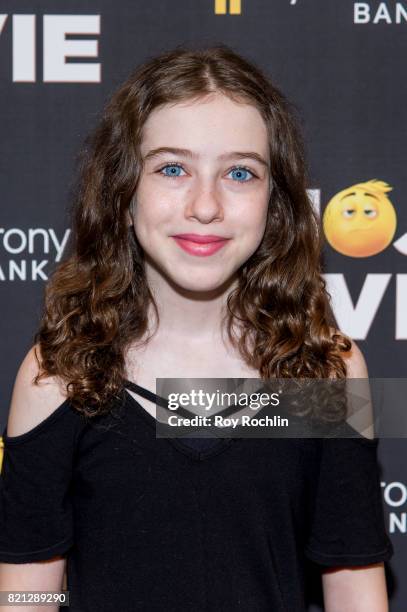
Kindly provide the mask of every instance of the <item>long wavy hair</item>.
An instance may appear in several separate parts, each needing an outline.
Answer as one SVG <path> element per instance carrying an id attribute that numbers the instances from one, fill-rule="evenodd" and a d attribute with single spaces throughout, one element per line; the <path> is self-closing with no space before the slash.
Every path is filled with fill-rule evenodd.
<path id="1" fill-rule="evenodd" d="M 226 327 L 229 338 L 247 364 L 255 368 L 261 378 L 346 378 L 346 365 L 340 353 L 351 349 L 351 339 L 329 326 L 333 321 L 329 295 L 321 271 L 321 252 L 324 240 L 320 221 L 306 193 L 307 173 L 303 142 L 295 108 L 261 70 L 225 45 L 219 45 L 193 50 L 181 46 L 151 58 L 135 70 L 109 101 L 95 129 L 87 138 L 79 159 L 79 176 L 73 198 L 71 240 L 66 254 L 52 274 L 46 286 L 43 315 L 35 339 L 40 369 L 35 382 L 46 376 L 56 376 L 65 382 L 68 397 L 77 410 L 88 416 L 105 413 L 122 393 L 126 370 L 126 352 L 132 343 L 143 338 L 148 330 L 147 308 L 151 303 L 158 317 L 157 307 L 146 280 L 143 251 L 128 220 L 143 165 L 140 153 L 143 126 L 152 111 L 162 105 L 199 99 L 213 92 L 220 92 L 234 100 L 246 102 L 258 109 L 267 127 L 270 153 L 271 189 L 265 234 L 257 250 L 239 269 L 237 287 L 228 294 Z"/>

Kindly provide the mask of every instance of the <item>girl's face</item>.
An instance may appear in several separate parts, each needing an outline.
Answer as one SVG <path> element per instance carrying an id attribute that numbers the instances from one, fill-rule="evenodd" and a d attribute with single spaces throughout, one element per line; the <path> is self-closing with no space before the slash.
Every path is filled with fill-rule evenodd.
<path id="1" fill-rule="evenodd" d="M 261 242 L 265 228 L 270 189 L 270 175 L 267 130 L 261 115 L 253 105 L 235 103 L 224 95 L 218 93 L 194 102 L 163 106 L 152 112 L 144 126 L 141 153 L 144 163 L 135 196 L 135 202 L 131 216 L 137 238 L 146 254 L 146 266 L 158 270 L 174 283 L 185 290 L 200 291 L 214 290 L 230 279 L 234 273 L 253 253 Z"/>

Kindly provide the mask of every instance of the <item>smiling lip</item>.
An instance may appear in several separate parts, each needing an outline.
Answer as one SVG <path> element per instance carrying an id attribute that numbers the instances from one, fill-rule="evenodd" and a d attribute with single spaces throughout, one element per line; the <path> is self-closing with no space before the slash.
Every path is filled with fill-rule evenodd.
<path id="1" fill-rule="evenodd" d="M 213 254 L 222 248 L 227 243 L 228 239 L 220 236 L 210 235 L 188 234 L 180 234 L 172 236 L 177 243 L 182 249 L 190 254 L 198 256 L 208 256 Z"/>

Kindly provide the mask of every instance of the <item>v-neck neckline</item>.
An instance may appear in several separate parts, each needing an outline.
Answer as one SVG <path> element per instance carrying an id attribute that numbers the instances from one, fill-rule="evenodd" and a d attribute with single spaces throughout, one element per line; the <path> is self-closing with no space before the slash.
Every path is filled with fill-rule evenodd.
<path id="1" fill-rule="evenodd" d="M 179 438 L 167 437 L 169 438 L 163 438 L 184 454 L 198 460 L 202 460 L 214 456 L 218 454 L 230 446 L 236 439 L 234 438 L 222 438 L 216 443 L 204 450 L 199 450 L 181 442 Z M 147 389 L 130 380 L 123 379 L 124 386 L 145 398 L 168 410 L 168 401 Z M 156 430 L 157 420 L 153 415 L 142 406 L 132 394 L 127 392 L 127 395 L 139 413 L 149 425 Z M 180 408 L 179 412 L 186 416 L 192 417 L 194 415 L 184 408 Z"/>

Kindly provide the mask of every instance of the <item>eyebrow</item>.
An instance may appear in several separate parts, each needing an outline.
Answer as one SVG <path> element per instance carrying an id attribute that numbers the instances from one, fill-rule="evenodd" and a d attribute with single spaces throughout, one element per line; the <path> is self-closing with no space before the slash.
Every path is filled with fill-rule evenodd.
<path id="1" fill-rule="evenodd" d="M 187 149 L 170 147 L 159 147 L 149 151 L 142 160 L 146 161 L 164 154 L 171 154 L 197 159 L 199 158 L 199 154 L 193 152 Z M 242 159 L 247 158 L 254 160 L 266 167 L 269 168 L 269 164 L 259 153 L 252 151 L 235 151 L 224 153 L 218 156 L 218 160 L 226 160 L 234 158 Z"/>
<path id="2" fill-rule="evenodd" d="M 367 196 L 371 197 L 379 201 L 379 198 L 376 196 L 370 193 L 366 192 L 365 191 L 364 195 Z"/>

